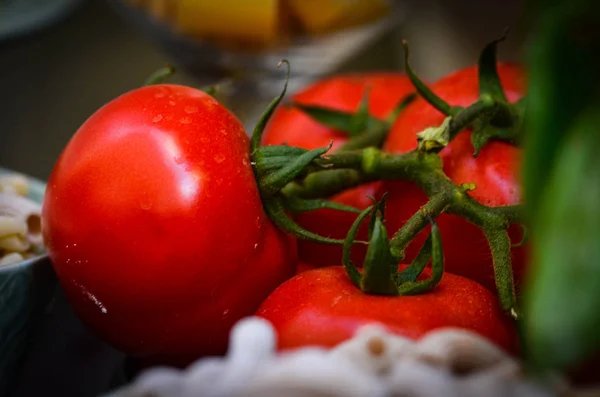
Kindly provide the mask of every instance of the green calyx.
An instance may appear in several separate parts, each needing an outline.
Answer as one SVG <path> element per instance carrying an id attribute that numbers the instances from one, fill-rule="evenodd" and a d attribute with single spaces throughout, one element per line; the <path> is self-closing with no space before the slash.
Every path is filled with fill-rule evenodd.
<path id="1" fill-rule="evenodd" d="M 377 147 L 382 145 L 392 125 L 399 114 L 405 108 L 415 99 L 415 95 L 411 94 L 402 99 L 386 120 L 381 120 L 369 115 L 368 108 L 370 87 L 366 87 L 364 96 L 355 113 L 344 112 L 320 106 L 293 103 L 292 106 L 302 111 L 314 120 L 323 125 L 346 134 L 350 139 L 340 150 L 348 150 L 359 149 L 372 146 Z"/>
<path id="2" fill-rule="evenodd" d="M 170 65 L 161 68 L 152 73 L 145 81 L 142 86 L 154 85 L 163 83 L 165 79 L 175 74 L 175 68 Z"/>
<path id="3" fill-rule="evenodd" d="M 385 203 L 385 195 L 381 201 L 365 209 L 357 218 L 348 233 L 343 252 L 343 265 L 351 281 L 364 292 L 370 294 L 399 296 L 420 294 L 432 290 L 442 279 L 444 267 L 440 232 L 435 222 L 429 218 L 432 228 L 431 233 L 417 257 L 408 267 L 399 272 L 399 263 L 392 253 L 391 245 L 386 228 L 383 222 L 383 214 Z M 369 244 L 365 258 L 362 272 L 357 269 L 350 259 L 352 245 L 360 225 L 370 216 L 371 218 L 369 232 Z M 417 280 L 430 260 L 432 264 L 432 274 L 427 280 Z"/>
<path id="4" fill-rule="evenodd" d="M 163 84 L 168 78 L 173 76 L 176 72 L 175 68 L 171 64 L 161 68 L 152 73 L 145 81 L 142 86 L 148 86 L 152 85 Z M 198 88 L 209 95 L 214 96 L 218 93 L 222 82 L 218 84 L 209 85 L 204 87 Z"/>
<path id="5" fill-rule="evenodd" d="M 409 56 L 408 43 L 404 40 L 403 45 L 405 53 L 405 68 L 410 79 L 420 96 L 434 107 L 447 116 L 442 126 L 429 128 L 419 134 L 419 149 L 427 151 L 440 151 L 461 131 L 466 128 L 472 128 L 471 140 L 474 148 L 474 157 L 478 156 L 483 147 L 491 140 L 498 140 L 516 144 L 521 142 L 525 104 L 524 99 L 513 104 L 507 101 L 497 70 L 497 45 L 506 39 L 508 29 L 501 38 L 493 41 L 484 48 L 479 58 L 478 66 L 479 80 L 479 100 L 467 107 L 452 106 L 439 97 L 424 83 L 418 77 L 409 64 Z"/>
<path id="6" fill-rule="evenodd" d="M 307 199 L 286 194 L 285 188 L 295 182 L 300 180 L 312 172 L 326 169 L 328 167 L 318 161 L 331 147 L 332 143 L 327 147 L 310 150 L 282 145 L 278 146 L 261 146 L 262 134 L 270 118 L 285 95 L 289 78 L 290 66 L 288 60 L 283 60 L 278 66 L 287 65 L 286 79 L 283 90 L 279 96 L 273 100 L 256 125 L 251 138 L 251 157 L 253 169 L 259 188 L 264 208 L 271 220 L 281 229 L 299 238 L 326 244 L 344 244 L 344 240 L 325 237 L 304 229 L 291 218 L 288 212 L 304 212 L 327 208 L 337 210 L 358 213 L 357 209 L 324 199 Z"/>
<path id="7" fill-rule="evenodd" d="M 332 170 L 329 182 L 324 173 L 316 182 L 320 184 L 318 198 L 301 194 L 302 190 L 315 191 L 315 186 L 311 184 L 310 175 L 315 172 L 327 170 L 330 166 L 325 164 L 326 154 L 331 148 L 333 142 L 327 147 L 310 150 L 282 145 L 274 146 L 261 146 L 262 135 L 267 123 L 285 95 L 289 78 L 290 66 L 288 60 L 283 60 L 278 66 L 285 64 L 287 68 L 285 84 L 281 94 L 272 101 L 255 126 L 251 139 L 251 153 L 252 163 L 265 209 L 276 225 L 299 238 L 326 244 L 344 244 L 344 240 L 321 236 L 304 229 L 293 220 L 288 213 L 311 211 L 325 208 L 358 213 L 357 209 L 324 199 L 326 190 L 338 193 L 342 187 L 355 186 L 371 181 L 352 170 Z M 368 113 L 368 88 L 356 114 L 346 113 L 320 107 L 299 105 L 295 105 L 320 123 L 347 133 L 351 137 L 337 152 L 342 152 L 371 147 L 378 147 L 382 145 L 395 118 L 416 96 L 410 95 L 402 99 L 386 121 L 371 117 Z M 353 243 L 365 243 L 357 241 Z"/>
<path id="8" fill-rule="evenodd" d="M 473 183 L 455 184 L 444 173 L 440 156 L 434 152 L 424 152 L 417 149 L 404 154 L 396 154 L 386 153 L 373 147 L 361 150 L 336 153 L 321 158 L 319 162 L 324 166 L 330 166 L 327 170 L 314 172 L 307 176 L 304 181 L 310 180 L 310 184 L 299 181 L 294 185 L 302 188 L 290 189 L 290 194 L 307 197 L 319 197 L 320 187 L 324 185 L 337 185 L 341 191 L 361 180 L 405 180 L 416 184 L 429 197 L 429 201 L 416 212 L 389 240 L 390 260 L 397 266 L 405 257 L 405 250 L 418 234 L 431 224 L 431 220 L 444 213 L 456 215 L 478 226 L 486 236 L 492 255 L 497 290 L 503 308 L 515 316 L 518 311 L 512 272 L 511 253 L 511 243 L 508 237 L 507 229 L 513 224 L 524 224 L 523 206 L 488 207 L 471 198 L 468 193 L 477 187 Z M 430 249 L 428 243 L 422 248 L 422 252 L 400 278 L 404 282 L 412 280 L 411 274 L 420 274 L 416 270 L 423 270 L 426 251 Z M 344 264 L 349 275 L 355 284 L 359 278 L 348 259 L 350 254 L 346 252 Z M 335 177 L 351 171 L 356 179 L 340 178 L 334 183 Z M 357 222 L 371 213 L 366 210 L 357 218 Z M 356 234 L 349 233 L 347 241 L 352 241 Z M 328 189 L 327 194 L 336 193 Z M 326 182 L 320 182 L 322 176 Z"/>

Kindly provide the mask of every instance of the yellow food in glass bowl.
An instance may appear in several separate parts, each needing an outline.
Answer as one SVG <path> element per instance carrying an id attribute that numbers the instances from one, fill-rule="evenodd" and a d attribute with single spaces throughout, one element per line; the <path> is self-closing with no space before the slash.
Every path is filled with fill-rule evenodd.
<path id="1" fill-rule="evenodd" d="M 317 36 L 371 22 L 385 15 L 391 9 L 391 1 L 386 0 L 216 0 L 128 0 L 146 11 L 155 18 L 168 24 L 176 30 L 187 36 L 226 45 L 240 46 L 247 45 L 260 48 L 276 46 L 298 36 Z"/>

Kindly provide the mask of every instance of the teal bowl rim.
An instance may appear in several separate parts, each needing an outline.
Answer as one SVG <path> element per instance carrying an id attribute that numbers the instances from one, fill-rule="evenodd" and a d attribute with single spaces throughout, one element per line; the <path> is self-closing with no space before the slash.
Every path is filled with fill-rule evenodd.
<path id="1" fill-rule="evenodd" d="M 46 188 L 46 183 L 36 178 L 19 171 L 6 168 L 0 166 L 0 175 L 16 173 L 24 176 L 30 181 L 30 191 L 29 198 L 41 204 Z M 49 255 L 43 254 L 41 255 L 27 259 L 23 261 L 12 264 L 0 266 L 0 272 L 7 272 L 31 266 L 37 262 L 47 260 Z"/>

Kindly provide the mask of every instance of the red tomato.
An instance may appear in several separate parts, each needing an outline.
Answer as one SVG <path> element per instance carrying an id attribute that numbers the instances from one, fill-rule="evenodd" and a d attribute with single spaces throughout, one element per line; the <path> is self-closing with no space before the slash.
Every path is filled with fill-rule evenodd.
<path id="1" fill-rule="evenodd" d="M 306 271 L 285 282 L 268 297 L 258 310 L 257 315 L 270 321 L 277 330 L 279 349 L 288 349 L 313 345 L 332 347 L 352 337 L 356 330 L 364 325 L 376 323 L 384 326 L 392 332 L 413 339 L 417 339 L 433 330 L 448 327 L 457 327 L 478 333 L 511 353 L 518 349 L 516 331 L 510 320 L 502 311 L 494 295 L 488 290 L 474 281 L 445 272 L 441 281 L 433 291 L 421 295 L 397 297 L 365 294 L 352 284 L 341 265 Z M 424 278 L 430 274 L 427 268 L 423 273 Z"/>
<path id="2" fill-rule="evenodd" d="M 481 203 L 491 206 L 517 205 L 521 200 L 519 175 L 521 163 L 521 149 L 512 145 L 498 141 L 490 142 L 483 148 L 477 158 L 473 157 L 474 148 L 471 143 L 471 131 L 462 131 L 441 153 L 445 173 L 456 183 L 476 183 L 476 189 L 469 194 Z M 446 270 L 475 280 L 495 291 L 491 253 L 485 237 L 479 228 L 463 219 L 453 215 L 443 214 L 437 220 L 444 247 Z M 397 119 L 384 146 L 384 150 L 397 153 L 405 153 L 417 148 L 416 134 L 428 127 L 440 125 L 446 117 L 420 97 L 406 108 Z M 398 230 L 427 200 L 426 195 L 415 185 L 410 182 L 394 182 L 386 183 L 385 189 L 390 193 L 387 200 L 386 221 L 390 234 Z M 467 106 L 478 100 L 478 76 L 476 67 L 471 67 L 449 75 L 430 87 L 435 93 L 453 106 Z M 524 93 L 524 72 L 518 65 L 500 64 L 498 70 L 505 93 L 510 103 L 518 100 Z M 525 262 L 524 248 L 514 248 L 513 253 L 513 266 L 517 281 L 521 278 Z M 429 232 L 429 227 L 408 246 L 405 261 L 413 260 Z M 511 237 L 515 243 L 521 240 L 521 228 L 515 225 L 510 231 Z"/>
<path id="3" fill-rule="evenodd" d="M 61 155 L 50 177 L 43 207 L 43 231 L 47 249 L 61 283 L 75 312 L 94 331 L 118 348 L 131 355 L 164 357 L 184 363 L 205 354 L 219 354 L 225 351 L 230 328 L 240 318 L 252 314 L 271 291 L 294 274 L 296 262 L 295 244 L 272 224 L 264 212 L 249 157 L 249 139 L 237 118 L 213 98 L 199 90 L 175 85 L 156 85 L 133 90 L 108 103 L 89 118 L 75 134 Z"/>
<path id="4" fill-rule="evenodd" d="M 300 104 L 326 107 L 333 110 L 347 112 L 356 112 L 363 99 L 366 87 L 370 87 L 369 96 L 369 112 L 371 116 L 385 120 L 404 97 L 415 90 L 409 80 L 403 73 L 385 73 L 355 74 L 341 75 L 322 80 L 294 95 L 291 99 Z M 279 106 L 265 129 L 263 144 L 268 145 L 276 145 L 285 144 L 310 149 L 325 147 L 333 140 L 332 150 L 339 149 L 349 138 L 347 134 L 320 124 L 302 111 L 289 106 Z M 343 239 L 356 218 L 355 214 L 325 209 L 296 215 L 296 220 L 304 228 L 324 236 Z M 322 245 L 299 239 L 298 250 L 300 259 L 316 266 L 325 266 L 333 264 L 341 264 L 342 250 L 341 246 Z M 349 189 L 329 199 L 361 209 L 368 207 L 372 202 L 369 196 L 377 197 L 381 183 L 373 183 Z M 366 250 L 365 246 L 356 246 L 352 253 L 352 259 L 358 264 L 362 263 Z M 359 239 L 367 239 L 367 227 L 362 227 L 358 235 Z"/>

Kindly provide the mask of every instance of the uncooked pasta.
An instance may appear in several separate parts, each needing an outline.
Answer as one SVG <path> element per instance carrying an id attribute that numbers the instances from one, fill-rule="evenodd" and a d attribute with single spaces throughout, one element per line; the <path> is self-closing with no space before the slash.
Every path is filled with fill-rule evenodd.
<path id="1" fill-rule="evenodd" d="M 43 253 L 43 244 L 41 232 L 41 205 L 27 197 L 29 190 L 29 183 L 26 177 L 18 174 L 0 175 L 0 266 L 16 263 Z"/>

